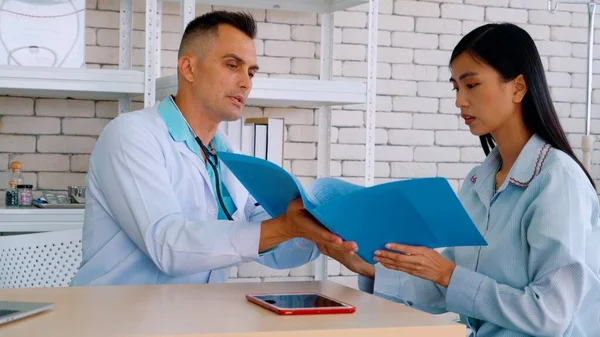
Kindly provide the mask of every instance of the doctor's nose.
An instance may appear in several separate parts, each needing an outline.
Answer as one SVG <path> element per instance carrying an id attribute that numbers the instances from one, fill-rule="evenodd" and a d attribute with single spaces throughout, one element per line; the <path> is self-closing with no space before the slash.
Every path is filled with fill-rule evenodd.
<path id="1" fill-rule="evenodd" d="M 240 77 L 238 84 L 239 87 L 243 89 L 250 89 L 252 85 L 252 79 L 249 74 L 241 74 Z"/>

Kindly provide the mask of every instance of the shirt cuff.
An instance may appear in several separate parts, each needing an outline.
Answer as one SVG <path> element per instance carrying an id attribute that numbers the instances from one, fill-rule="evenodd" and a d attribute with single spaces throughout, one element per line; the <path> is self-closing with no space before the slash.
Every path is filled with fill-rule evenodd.
<path id="1" fill-rule="evenodd" d="M 263 252 L 261 252 L 259 253 L 259 257 L 261 257 L 267 254 L 269 254 L 275 252 L 279 247 L 279 245 L 276 246 L 271 248 Z"/>
<path id="2" fill-rule="evenodd" d="M 375 272 L 374 293 L 382 294 L 391 296 L 396 297 L 400 294 L 401 276 L 401 272 L 391 269 L 385 267 L 378 262 L 375 266 Z"/>
<path id="3" fill-rule="evenodd" d="M 389 276 L 390 270 L 378 263 L 374 265 L 375 269 L 374 279 L 361 275 L 359 275 L 358 283 L 359 289 L 365 292 L 373 294 L 377 293 L 384 294 L 392 292 L 396 288 L 390 280 Z"/>
<path id="4" fill-rule="evenodd" d="M 487 276 L 484 275 L 457 265 L 455 268 L 448 286 L 446 296 L 446 306 L 448 311 L 459 313 L 471 317 L 475 316 L 475 300 L 481 285 Z"/>
<path id="5" fill-rule="evenodd" d="M 247 262 L 259 258 L 259 252 L 258 252 L 260 240 L 261 223 L 249 222 L 241 222 L 235 224 L 236 231 L 232 238 L 231 246 L 236 250 L 239 256 L 243 258 L 243 260 Z"/>
<path id="6" fill-rule="evenodd" d="M 368 293 L 373 294 L 374 288 L 374 280 L 368 277 L 361 275 L 359 275 L 358 280 L 358 286 L 361 291 Z"/>

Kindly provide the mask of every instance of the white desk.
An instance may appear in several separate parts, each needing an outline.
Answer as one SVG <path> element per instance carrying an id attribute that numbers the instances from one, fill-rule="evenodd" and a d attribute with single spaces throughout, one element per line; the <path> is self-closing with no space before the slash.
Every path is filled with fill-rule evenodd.
<path id="1" fill-rule="evenodd" d="M 0 296 L 3 300 L 55 302 L 55 310 L 0 326 L 0 337 L 114 337 L 118 336 L 155 337 L 311 337 L 464 337 L 466 333 L 465 326 L 454 322 L 453 315 L 432 315 L 350 288 L 331 282 L 245 283 L 198 285 L 48 288 L 0 289 Z M 246 301 L 245 294 L 252 293 L 285 291 L 308 291 L 319 292 L 357 306 L 357 311 L 352 314 L 301 316 L 280 316 Z"/>
<path id="2" fill-rule="evenodd" d="M 23 232 L 39 232 L 78 229 L 82 228 L 84 216 L 84 209 L 43 209 L 35 207 L 27 208 L 7 208 L 4 206 L 0 206 L 0 233 Z"/>

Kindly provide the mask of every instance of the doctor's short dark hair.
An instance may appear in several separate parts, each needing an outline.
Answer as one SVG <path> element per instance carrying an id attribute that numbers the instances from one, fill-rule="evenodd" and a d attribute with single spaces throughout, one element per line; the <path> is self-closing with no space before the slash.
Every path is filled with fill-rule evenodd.
<path id="1" fill-rule="evenodd" d="M 232 26 L 252 39 L 256 38 L 257 25 L 255 20 L 251 14 L 244 12 L 218 11 L 212 11 L 197 17 L 188 23 L 182 37 L 178 57 L 180 57 L 188 45 L 196 40 L 196 38 L 204 35 L 213 34 L 215 37 L 218 32 L 218 27 L 223 24 Z"/>

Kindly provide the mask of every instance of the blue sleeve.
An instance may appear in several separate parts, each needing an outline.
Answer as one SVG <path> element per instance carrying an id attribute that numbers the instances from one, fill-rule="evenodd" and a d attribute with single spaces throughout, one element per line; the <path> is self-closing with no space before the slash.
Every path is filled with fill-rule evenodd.
<path id="1" fill-rule="evenodd" d="M 405 304 L 406 305 L 429 313 L 436 314 L 446 313 L 446 289 L 431 281 L 425 280 L 399 271 L 387 269 L 380 264 L 375 264 L 375 280 L 363 276 L 359 276 L 359 289 L 386 299 Z M 450 261 L 454 262 L 454 248 L 447 248 L 441 254 Z"/>
<path id="2" fill-rule="evenodd" d="M 482 320 L 529 335 L 545 335 L 562 336 L 578 310 L 587 292 L 593 287 L 598 287 L 598 277 L 586 264 L 586 251 L 590 253 L 590 245 L 598 247 L 600 242 L 590 243 L 587 237 L 597 226 L 598 211 L 596 195 L 588 185 L 584 175 L 569 173 L 559 167 L 556 172 L 549 171 L 539 177 L 527 189 L 537 189 L 538 194 L 526 212 L 522 221 L 527 232 L 527 242 L 530 248 L 528 266 L 531 282 L 521 290 L 502 284 L 480 273 L 457 266 L 454 272 L 447 290 L 446 302 L 448 310 Z"/>

